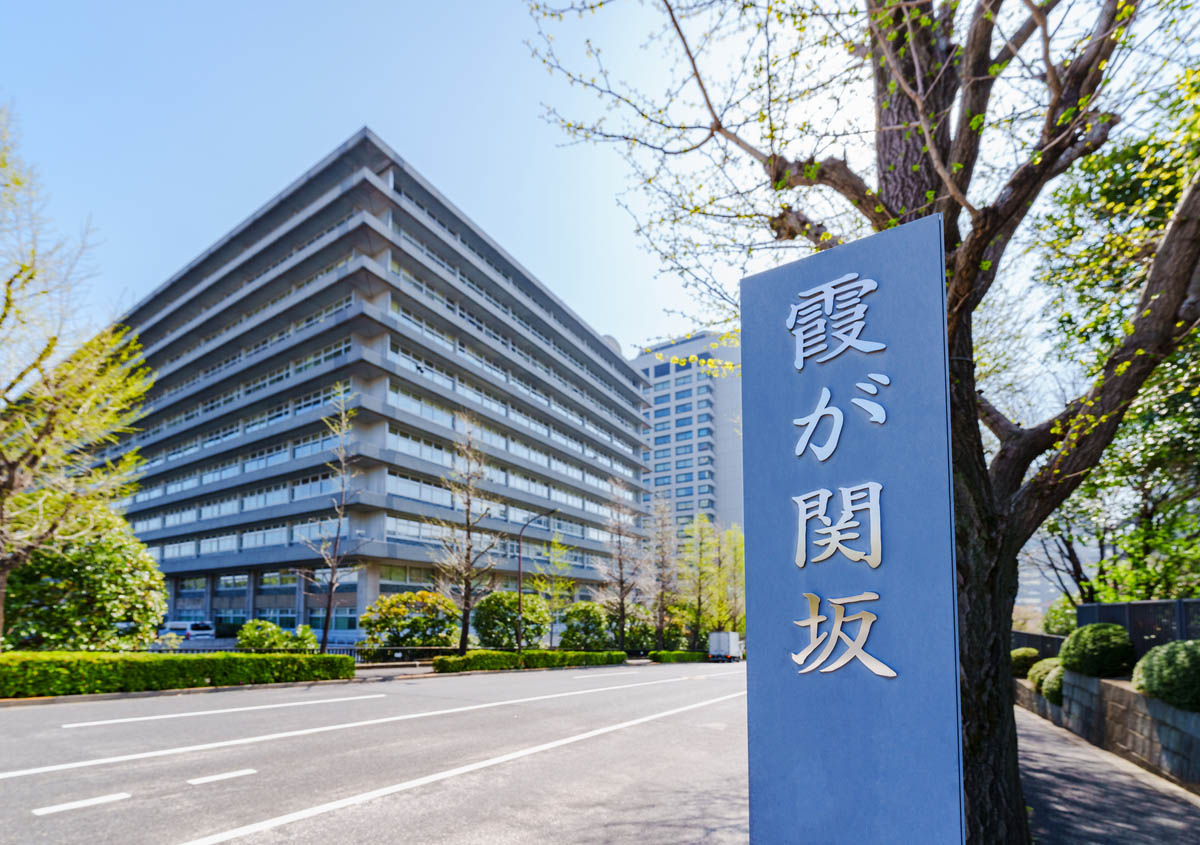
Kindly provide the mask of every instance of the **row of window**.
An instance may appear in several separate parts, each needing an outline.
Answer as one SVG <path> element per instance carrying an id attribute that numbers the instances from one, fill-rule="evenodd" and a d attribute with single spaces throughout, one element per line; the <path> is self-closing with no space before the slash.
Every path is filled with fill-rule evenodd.
<path id="1" fill-rule="evenodd" d="M 228 553 L 263 547 L 305 542 L 319 545 L 325 540 L 331 540 L 337 535 L 339 528 L 337 518 L 325 519 L 313 519 L 297 522 L 270 525 L 202 537 L 177 540 L 159 545 L 148 545 L 149 554 L 159 561 L 222 553 Z M 344 536 L 348 526 L 344 522 L 341 526 L 341 532 Z"/>
<path id="2" fill-rule="evenodd" d="M 397 516 L 387 516 L 386 521 L 386 538 L 393 541 L 431 543 L 440 542 L 448 532 L 443 526 Z M 563 559 L 575 566 L 591 569 L 599 568 L 608 558 L 604 555 L 593 553 L 573 547 L 563 549 Z M 534 540 L 525 540 L 520 546 L 520 554 L 526 559 L 535 561 L 549 561 L 551 549 L 548 545 Z M 492 551 L 495 556 L 515 559 L 518 555 L 518 540 L 500 537 Z M 590 529 L 588 538 L 607 543 L 611 538 L 607 532 Z M 512 512 L 510 508 L 509 521 L 513 521 Z"/>
<path id="3" fill-rule="evenodd" d="M 350 337 L 346 337 L 223 392 L 219 394 L 209 396 L 200 402 L 154 425 L 141 434 L 138 439 L 143 439 L 180 426 L 196 418 L 276 385 L 310 369 L 335 360 L 349 352 L 351 347 Z M 213 432 L 208 432 L 172 447 L 166 454 L 166 459 L 171 460 L 194 452 L 201 448 L 202 440 L 206 446 L 239 434 L 235 424 Z"/>
<path id="4" fill-rule="evenodd" d="M 134 496 L 134 502 L 143 502 L 261 469 L 290 459 L 316 453 L 331 448 L 335 445 L 326 433 L 317 433 L 300 439 L 280 442 L 243 455 L 200 467 L 156 484 L 145 486 Z M 243 432 L 255 431 L 310 410 L 331 404 L 341 395 L 333 385 L 284 402 L 266 411 L 238 421 L 231 428 L 240 425 Z M 162 459 L 148 462 L 149 468 L 161 464 Z"/>
<path id="5" fill-rule="evenodd" d="M 192 377 L 173 385 L 154 397 L 154 401 L 158 402 L 218 373 L 223 371 L 252 356 L 285 340 L 292 335 L 319 323 L 349 307 L 353 301 L 353 295 L 349 295 L 287 325 L 264 338 L 243 347 L 219 361 L 195 373 Z M 355 253 L 350 253 L 297 285 L 286 288 L 275 296 L 238 316 L 233 322 L 226 324 L 168 360 L 166 366 L 189 354 L 194 350 L 230 333 L 274 305 L 317 280 L 338 270 L 352 259 Z"/>
<path id="6" fill-rule="evenodd" d="M 448 376 L 430 365 L 424 367 L 422 374 L 435 380 L 444 377 L 450 380 L 451 389 L 503 416 L 591 459 L 630 478 L 636 477 L 634 469 L 630 466 L 602 455 L 580 441 L 527 415 L 484 391 L 473 388 Z M 584 482 L 611 495 L 613 488 L 610 480 L 513 437 L 509 437 L 485 426 L 480 426 L 482 438 L 490 444 L 522 458 Z M 430 400 L 409 393 L 397 381 L 389 384 L 389 397 L 393 403 L 414 414 L 451 428 L 454 413 Z M 429 406 L 427 408 L 413 408 L 413 404 Z"/>
<path id="7" fill-rule="evenodd" d="M 489 466 L 492 481 L 521 489 L 607 517 L 609 510 L 607 505 L 516 472 Z M 526 460 L 572 475 L 572 465 L 554 458 L 549 454 L 486 426 L 475 424 L 468 432 L 478 441 L 507 451 Z M 463 430 L 465 423 L 450 410 L 428 399 L 405 391 L 399 383 L 392 382 L 389 386 L 389 402 L 402 410 L 450 429 Z M 414 441 L 396 429 L 389 428 L 389 440 L 398 450 L 424 457 L 444 466 L 453 466 L 453 457 L 450 450 L 424 440 L 414 443 L 403 443 L 405 439 Z M 614 486 L 583 470 L 578 471 L 582 480 L 628 501 L 634 498 L 632 491 L 620 485 Z M 550 439 L 555 440 L 554 433 L 549 433 Z"/>
<path id="8" fill-rule="evenodd" d="M 400 234 L 402 239 L 415 245 L 422 254 L 428 256 L 451 276 L 461 281 L 486 300 L 489 304 L 515 321 L 530 334 L 554 349 L 556 353 L 568 361 L 578 373 L 587 373 L 602 384 L 608 380 L 587 363 L 581 361 L 555 341 L 539 331 L 460 269 L 449 264 L 411 233 L 404 230 L 393 220 L 392 228 Z M 595 339 L 584 338 L 538 302 L 537 298 L 527 294 L 517 286 L 509 275 L 498 268 L 459 235 L 448 227 L 409 194 L 402 194 L 406 199 L 419 208 L 424 215 L 493 270 L 498 278 L 506 282 L 510 288 L 522 294 L 543 316 L 565 334 L 573 338 L 582 348 L 596 344 Z M 613 374 L 636 387 L 638 383 L 605 361 L 601 352 L 600 358 Z M 609 386 L 610 391 L 620 394 L 615 386 Z"/>
<path id="9" fill-rule="evenodd" d="M 440 348 L 465 359 L 482 368 L 498 383 L 506 383 L 516 392 L 545 407 L 571 422 L 574 426 L 588 430 L 604 441 L 612 443 L 626 453 L 633 454 L 633 447 L 620 437 L 595 424 L 587 417 L 566 406 L 498 363 L 467 345 L 463 341 L 433 326 L 405 307 L 402 300 L 392 297 L 390 309 L 393 317 L 404 326 L 430 340 Z M 601 411 L 608 422 L 631 434 L 636 434 L 636 428 L 595 397 L 553 373 L 542 363 L 516 348 L 506 335 L 475 315 L 456 306 L 449 300 L 445 300 L 445 305 L 478 330 L 502 345 L 512 349 L 536 369 L 546 371 L 569 392 L 576 394 L 591 408 Z M 416 364 L 434 366 L 423 360 L 420 354 L 403 349 L 399 342 L 393 342 L 392 351 L 397 358 L 406 353 Z M 448 389 L 455 390 L 452 378 L 442 384 Z M 423 291 L 427 290 L 412 277 L 413 284 Z M 429 296 L 441 296 L 429 289 Z"/>
<path id="10" fill-rule="evenodd" d="M 330 472 L 324 472 L 311 476 L 271 485 L 246 492 L 188 505 L 137 519 L 131 523 L 134 531 L 139 533 L 255 510 L 337 492 L 336 484 Z"/>

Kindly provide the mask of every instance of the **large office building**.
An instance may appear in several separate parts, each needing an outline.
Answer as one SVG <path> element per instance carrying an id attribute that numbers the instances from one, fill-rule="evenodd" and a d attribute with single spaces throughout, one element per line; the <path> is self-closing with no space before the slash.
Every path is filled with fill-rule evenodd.
<path id="1" fill-rule="evenodd" d="M 236 623 L 260 617 L 284 626 L 326 624 L 323 599 L 296 572 L 312 572 L 318 586 L 324 570 L 309 541 L 339 532 L 330 505 L 338 480 L 328 467 L 336 444 L 324 424 L 341 389 L 355 413 L 349 447 L 355 468 L 341 540 L 352 569 L 337 590 L 331 637 L 356 640 L 358 615 L 380 594 L 433 585 L 439 521 L 462 522 L 447 486 L 467 412 L 476 420 L 476 438 L 489 463 L 483 489 L 497 504 L 481 527 L 499 534 L 496 587 L 515 587 L 516 533 L 529 518 L 556 507 L 554 516 L 535 520 L 523 538 L 526 571 L 546 559 L 546 545 L 557 533 L 569 547 L 570 575 L 586 595 L 605 553 L 610 506 L 616 499 L 641 503 L 643 380 L 612 340 L 594 331 L 370 131 L 363 129 L 133 308 L 122 320 L 136 332 L 157 378 L 138 432 L 110 451 L 138 447 L 146 462 L 138 493 L 126 505 L 127 516 L 168 577 L 170 619 Z"/>
<path id="2" fill-rule="evenodd" d="M 642 479 L 646 488 L 642 495 L 644 505 L 654 498 L 669 499 L 678 524 L 685 525 L 698 513 L 723 527 L 743 524 L 741 410 L 740 347 L 723 343 L 719 333 L 704 331 L 651 347 L 634 361 L 634 366 L 649 383 L 643 388 L 649 408 L 643 412 L 647 443 L 642 457 L 647 469 Z M 707 358 L 735 366 L 732 372 L 726 367 L 708 368 L 699 364 Z"/>

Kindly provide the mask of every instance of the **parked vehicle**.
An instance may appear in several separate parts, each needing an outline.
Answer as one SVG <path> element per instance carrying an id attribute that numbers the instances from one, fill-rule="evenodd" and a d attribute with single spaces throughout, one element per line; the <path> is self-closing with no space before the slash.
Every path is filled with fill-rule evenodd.
<path id="1" fill-rule="evenodd" d="M 716 662 L 739 662 L 742 658 L 741 646 L 737 632 L 715 631 L 709 633 L 708 660 Z"/>
<path id="2" fill-rule="evenodd" d="M 181 621 L 168 621 L 160 631 L 160 635 L 173 635 L 178 636 L 185 640 L 200 639 L 215 639 L 215 625 L 210 621 L 193 622 Z"/>

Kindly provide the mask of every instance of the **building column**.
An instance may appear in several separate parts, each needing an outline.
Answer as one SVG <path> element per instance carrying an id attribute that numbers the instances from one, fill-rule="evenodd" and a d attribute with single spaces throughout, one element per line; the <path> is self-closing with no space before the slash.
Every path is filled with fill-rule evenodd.
<path id="1" fill-rule="evenodd" d="M 307 624 L 307 612 L 305 598 L 305 581 L 302 576 L 297 575 L 296 584 L 296 593 L 295 600 L 296 604 L 297 626 L 303 624 Z"/>
<path id="2" fill-rule="evenodd" d="M 248 571 L 247 576 L 246 599 L 246 622 L 255 618 L 255 597 L 258 578 L 259 577 L 257 571 Z"/>
<path id="3" fill-rule="evenodd" d="M 166 619 L 172 619 L 177 609 L 178 591 L 178 578 L 174 577 L 166 577 L 165 581 L 167 604 L 167 610 Z"/>
<path id="4" fill-rule="evenodd" d="M 213 621 L 213 599 L 215 580 L 216 576 L 212 574 L 207 574 L 203 576 L 205 580 L 205 591 L 203 607 L 203 621 Z"/>

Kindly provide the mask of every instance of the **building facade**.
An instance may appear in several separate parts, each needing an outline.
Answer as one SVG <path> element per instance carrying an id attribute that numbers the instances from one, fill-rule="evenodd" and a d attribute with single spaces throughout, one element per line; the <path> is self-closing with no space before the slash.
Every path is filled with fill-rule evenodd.
<path id="1" fill-rule="evenodd" d="M 109 452 L 138 447 L 146 462 L 138 493 L 126 503 L 126 515 L 168 577 L 170 619 L 237 623 L 259 617 L 289 628 L 301 623 L 324 626 L 324 600 L 296 571 L 323 575 L 319 557 L 305 542 L 339 533 L 330 508 L 339 479 L 328 469 L 336 444 L 325 425 L 340 391 L 355 414 L 348 449 L 355 466 L 341 538 L 353 569 L 337 589 L 331 639 L 357 640 L 357 618 L 379 594 L 432 586 L 438 529 L 429 520 L 462 521 L 446 483 L 468 412 L 490 467 L 481 488 L 497 504 L 481 527 L 500 535 L 496 587 L 515 588 L 516 532 L 528 518 L 557 507 L 557 514 L 535 520 L 524 535 L 526 572 L 546 561 L 548 543 L 556 533 L 568 546 L 569 574 L 586 596 L 606 547 L 606 527 L 615 498 L 641 504 L 643 380 L 611 339 L 597 334 L 369 130 L 363 129 L 133 308 L 122 320 L 136 332 L 157 378 L 138 431 Z"/>
<path id="2" fill-rule="evenodd" d="M 656 345 L 635 359 L 633 365 L 648 383 L 643 389 L 649 408 L 642 412 L 647 442 L 642 458 L 647 467 L 642 479 L 646 489 L 641 495 L 645 506 L 654 498 L 670 499 L 679 526 L 686 525 L 696 514 L 702 514 L 725 528 L 743 524 L 740 374 L 736 371 L 713 375 L 698 363 L 707 358 L 740 366 L 740 347 L 723 345 L 717 332 L 699 332 L 682 339 Z"/>

